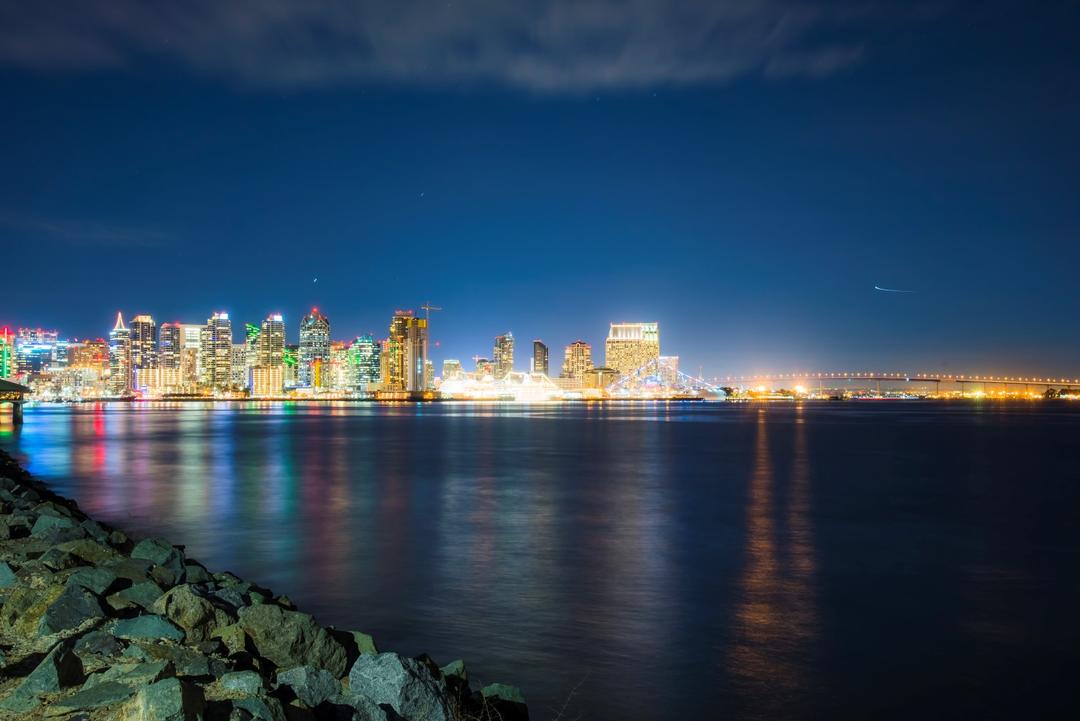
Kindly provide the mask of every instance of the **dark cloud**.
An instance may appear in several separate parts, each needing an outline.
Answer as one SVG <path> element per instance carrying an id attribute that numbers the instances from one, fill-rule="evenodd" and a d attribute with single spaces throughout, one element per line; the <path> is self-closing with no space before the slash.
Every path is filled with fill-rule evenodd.
<path id="1" fill-rule="evenodd" d="M 489 81 L 540 91 L 561 92 L 671 84 L 721 83 L 746 74 L 824 76 L 860 59 L 866 23 L 880 11 L 881 4 L 809 3 L 799 0 L 561 0 L 549 1 L 480 0 L 357 2 L 339 0 L 54 0 L 39 2 L 0 0 L 0 63 L 40 69 L 93 69 L 135 66 L 145 58 L 165 59 L 232 82 L 270 87 L 305 87 L 361 81 L 402 81 L 425 84 Z"/>

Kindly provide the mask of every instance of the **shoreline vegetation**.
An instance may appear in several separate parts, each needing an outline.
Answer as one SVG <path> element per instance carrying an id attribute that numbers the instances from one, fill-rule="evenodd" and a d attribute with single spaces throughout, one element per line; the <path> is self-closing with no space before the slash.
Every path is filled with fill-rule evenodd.
<path id="1" fill-rule="evenodd" d="M 298 610 L 290 600 L 227 572 L 213 573 L 185 555 L 183 547 L 152 538 L 138 540 L 95 520 L 30 476 L 10 455 L 0 449 L 0 718 L 75 721 L 528 721 L 528 710 L 520 690 L 502 683 L 471 689 L 465 663 L 458 660 L 441 667 L 426 655 L 410 658 L 378 650 L 367 633 L 320 626 L 313 617 Z"/>

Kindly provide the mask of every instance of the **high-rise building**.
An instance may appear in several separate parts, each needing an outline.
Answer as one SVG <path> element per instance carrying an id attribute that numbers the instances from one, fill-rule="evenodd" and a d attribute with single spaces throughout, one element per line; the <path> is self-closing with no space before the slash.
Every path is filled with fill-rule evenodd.
<path id="1" fill-rule="evenodd" d="M 202 337 L 205 326 L 201 324 L 180 324 L 180 376 L 181 382 L 189 391 L 193 390 L 200 384 L 203 373 L 202 344 Z"/>
<path id="2" fill-rule="evenodd" d="M 423 368 L 424 388 L 426 390 L 434 388 L 434 381 L 435 377 L 434 370 L 434 365 L 433 361 L 429 359 L 425 359 Z"/>
<path id="3" fill-rule="evenodd" d="M 380 366 L 381 342 L 375 339 L 372 333 L 356 337 L 350 348 L 350 363 L 355 375 L 355 389 L 362 392 L 372 390 L 380 383 Z"/>
<path id="4" fill-rule="evenodd" d="M 180 369 L 181 365 L 182 335 L 180 323 L 166 322 L 159 326 L 157 363 L 159 367 L 167 369 Z"/>
<path id="5" fill-rule="evenodd" d="M 455 380 L 463 378 L 464 374 L 462 366 L 460 361 L 455 359 L 444 359 L 442 363 L 442 373 L 441 378 L 443 382 L 450 380 Z"/>
<path id="6" fill-rule="evenodd" d="M 118 312 L 117 319 L 113 329 L 109 332 L 109 351 L 110 365 L 109 390 L 113 395 L 120 396 L 130 395 L 132 388 L 132 358 L 131 335 L 130 331 L 123 322 L 122 314 Z"/>
<path id="7" fill-rule="evenodd" d="M 226 312 L 215 312 L 208 320 L 201 333 L 200 362 L 200 384 L 213 391 L 226 391 L 232 382 L 233 341 L 231 320 Z"/>
<path id="8" fill-rule="evenodd" d="M 299 345 L 286 345 L 283 350 L 284 372 L 284 387 L 287 389 L 293 389 L 299 386 Z"/>
<path id="9" fill-rule="evenodd" d="M 326 316 L 319 312 L 317 308 L 312 308 L 311 312 L 302 319 L 299 334 L 299 382 L 301 387 L 320 388 L 328 384 L 329 377 L 324 377 L 324 366 L 328 366 L 330 361 L 330 325 Z"/>
<path id="10" fill-rule="evenodd" d="M 496 337 L 493 356 L 495 367 L 494 377 L 497 379 L 504 379 L 513 369 L 514 339 L 512 333 L 508 331 L 507 333 Z"/>
<path id="11" fill-rule="evenodd" d="M 586 372 L 593 368 L 592 353 L 591 345 L 581 340 L 578 340 L 566 346 L 564 353 L 564 360 L 560 377 L 579 381 L 583 380 Z"/>
<path id="12" fill-rule="evenodd" d="M 15 375 L 24 380 L 36 378 L 47 372 L 54 363 L 56 356 L 58 341 L 58 333 L 54 330 L 46 330 L 39 328 L 19 328 L 15 339 L 14 350 Z"/>
<path id="13" fill-rule="evenodd" d="M 549 375 L 549 348 L 540 340 L 538 339 L 533 341 L 533 349 L 531 365 L 531 373 L 540 373 L 544 375 Z"/>
<path id="14" fill-rule="evenodd" d="M 229 387 L 234 389 L 248 387 L 250 376 L 248 360 L 248 344 L 245 342 L 232 344 L 231 352 L 229 382 Z"/>
<path id="15" fill-rule="evenodd" d="M 14 340 L 9 328 L 5 327 L 0 330 L 0 378 L 8 378 L 14 375 L 15 370 L 14 365 Z"/>
<path id="16" fill-rule="evenodd" d="M 248 323 L 246 338 L 248 384 L 253 396 L 279 396 L 283 391 L 286 373 L 285 368 L 285 329 L 282 314 L 273 312 L 257 326 Z"/>
<path id="17" fill-rule="evenodd" d="M 494 376 L 495 370 L 495 363 L 490 359 L 479 357 L 474 358 L 475 367 L 474 371 L 476 375 L 481 377 L 486 376 Z"/>
<path id="18" fill-rule="evenodd" d="M 135 315 L 130 324 L 132 370 L 147 370 L 157 366 L 158 344 L 158 330 L 154 319 L 148 314 Z"/>
<path id="19" fill-rule="evenodd" d="M 405 311 L 395 311 L 389 327 L 389 338 L 384 352 L 388 357 L 387 375 L 383 375 L 383 389 L 391 391 L 420 391 L 425 389 L 424 365 L 426 360 L 427 338 L 427 320 L 415 317 L 413 310 Z"/>
<path id="20" fill-rule="evenodd" d="M 68 366 L 75 369 L 96 371 L 99 376 L 103 376 L 110 366 L 110 355 L 108 342 L 100 338 L 92 340 L 88 339 L 71 345 L 68 350 Z"/>
<path id="21" fill-rule="evenodd" d="M 661 356 L 658 323 L 652 322 L 638 322 L 636 323 L 611 323 L 608 337 L 605 344 L 605 365 L 621 374 L 631 373 Z"/>
<path id="22" fill-rule="evenodd" d="M 285 327 L 282 315 L 274 312 L 262 321 L 256 341 L 256 358 L 255 365 L 267 367 L 278 367 L 284 365 L 285 335 Z"/>

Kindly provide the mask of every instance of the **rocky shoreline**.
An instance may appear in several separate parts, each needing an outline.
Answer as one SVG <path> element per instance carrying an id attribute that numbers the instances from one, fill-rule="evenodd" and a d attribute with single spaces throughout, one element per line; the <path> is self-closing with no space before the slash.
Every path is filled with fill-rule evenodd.
<path id="1" fill-rule="evenodd" d="M 473 691 L 462 660 L 440 667 L 426 655 L 414 658 L 378 651 L 369 634 L 320 626 L 313 617 L 297 610 L 289 599 L 226 572 L 212 573 L 177 547 L 157 539 L 134 540 L 121 531 L 88 518 L 73 501 L 59 497 L 29 475 L 7 454 L 0 450 L 0 718 L 94 721 L 398 721 L 517 721 L 529 718 L 524 700 L 517 688 L 497 683 Z"/>

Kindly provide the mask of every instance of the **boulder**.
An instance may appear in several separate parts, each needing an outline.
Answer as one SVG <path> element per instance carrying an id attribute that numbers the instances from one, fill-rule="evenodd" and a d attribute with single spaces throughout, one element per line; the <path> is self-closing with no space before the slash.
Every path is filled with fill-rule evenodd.
<path id="1" fill-rule="evenodd" d="M 119 703 L 128 700 L 137 690 L 131 686 L 116 682 L 110 681 L 87 688 L 83 688 L 72 695 L 53 702 L 46 711 L 46 716 L 63 716 L 74 712 L 90 710 Z"/>
<path id="2" fill-rule="evenodd" d="M 118 655 L 124 646 L 113 636 L 105 631 L 95 630 L 84 635 L 77 640 L 74 646 L 74 651 L 81 657 L 91 656 L 106 657 L 112 657 Z"/>
<path id="3" fill-rule="evenodd" d="M 18 582 L 18 578 L 14 571 L 8 563 L 0 561 L 0 588 L 9 588 L 16 585 Z"/>
<path id="4" fill-rule="evenodd" d="M 347 656 L 344 647 L 337 641 L 308 614 L 285 610 L 270 603 L 242 608 L 239 612 L 239 623 L 251 639 L 259 654 L 280 668 L 308 665 L 328 670 L 336 679 L 344 676 L 347 669 Z"/>
<path id="5" fill-rule="evenodd" d="M 72 649 L 72 644 L 69 640 L 56 644 L 37 666 L 16 688 L 7 698 L 0 702 L 0 709 L 21 713 L 25 713 L 37 707 L 40 702 L 38 697 L 44 694 L 55 693 L 65 688 L 80 684 L 83 680 L 83 669 L 81 661 Z"/>
<path id="6" fill-rule="evenodd" d="M 192 586 L 184 584 L 173 588 L 158 598 L 150 608 L 153 612 L 169 619 L 185 630 L 188 642 L 197 643 L 207 640 L 216 627 L 228 625 L 233 621 L 226 613 L 216 607 Z"/>
<path id="7" fill-rule="evenodd" d="M 240 623 L 236 623 L 214 629 L 211 634 L 212 638 L 217 638 L 221 640 L 229 655 L 240 653 L 246 651 L 246 641 L 247 637 Z"/>
<path id="8" fill-rule="evenodd" d="M 167 661 L 175 668 L 176 676 L 187 677 L 209 677 L 211 673 L 209 660 L 207 656 L 192 648 L 173 644 L 138 642 L 124 652 L 149 661 Z"/>
<path id="9" fill-rule="evenodd" d="M 178 641 L 184 640 L 185 632 L 168 620 L 158 615 L 147 614 L 128 619 L 122 619 L 113 623 L 110 632 L 117 637 L 127 639 L 168 639 Z"/>
<path id="10" fill-rule="evenodd" d="M 266 681 L 259 673 L 252 671 L 235 671 L 223 674 L 219 680 L 222 690 L 234 694 L 249 696 L 257 695 L 266 691 Z"/>
<path id="11" fill-rule="evenodd" d="M 157 599 L 161 597 L 164 591 L 153 581 L 146 580 L 134 584 L 107 597 L 106 601 L 110 607 L 119 610 L 134 607 L 150 610 Z"/>
<path id="12" fill-rule="evenodd" d="M 36 634 L 41 618 L 52 603 L 58 599 L 65 591 L 64 586 L 52 583 L 36 586 L 25 583 L 14 588 L 0 609 L 0 628 L 20 636 L 27 637 Z"/>
<path id="13" fill-rule="evenodd" d="M 489 710 L 488 715 L 508 721 L 528 721 L 528 711 L 524 697 L 517 687 L 499 683 L 494 683 L 482 688 L 480 693 L 485 708 Z"/>
<path id="14" fill-rule="evenodd" d="M 38 559 L 41 564 L 54 571 L 60 571 L 76 567 L 83 563 L 79 558 L 69 552 L 53 547 L 44 552 Z"/>
<path id="15" fill-rule="evenodd" d="M 106 569 L 92 566 L 88 566 L 76 569 L 68 578 L 66 584 L 69 588 L 74 585 L 80 586 L 100 596 L 104 596 L 108 590 L 117 580 L 116 574 Z"/>
<path id="16" fill-rule="evenodd" d="M 451 717 L 447 699 L 447 689 L 444 680 L 434 675 L 427 666 L 413 659 L 406 658 L 394 653 L 383 653 L 375 655 L 364 654 L 359 657 L 349 674 L 349 693 L 366 696 L 377 704 L 387 704 L 397 713 L 409 720 L 420 719 L 427 721 L 448 721 Z"/>
<path id="17" fill-rule="evenodd" d="M 70 553 L 90 565 L 100 565 L 120 558 L 119 554 L 111 548 L 91 539 L 84 538 L 58 544 L 55 548 Z"/>
<path id="18" fill-rule="evenodd" d="M 142 662 L 135 661 L 127 663 L 117 663 L 109 667 L 103 672 L 91 675 L 84 684 L 84 688 L 91 688 L 100 684 L 109 683 L 119 683 L 136 689 L 156 682 L 163 679 L 175 676 L 175 671 L 172 665 L 166 661 L 148 661 Z"/>
<path id="19" fill-rule="evenodd" d="M 37 629 L 38 635 L 42 636 L 54 634 L 67 629 L 77 628 L 87 621 L 92 619 L 105 617 L 105 613 L 95 595 L 80 585 L 70 585 L 46 610 L 42 616 Z"/>
<path id="20" fill-rule="evenodd" d="M 142 559 L 150 561 L 154 566 L 150 571 L 150 576 L 164 586 L 171 586 L 184 580 L 185 575 L 184 556 L 182 550 L 158 539 L 145 539 L 137 544 L 133 549 L 130 555 L 132 559 Z"/>
<path id="21" fill-rule="evenodd" d="M 317 669 L 311 666 L 301 666 L 276 673 L 279 687 L 283 686 L 291 689 L 296 698 L 308 707 L 313 708 L 338 696 L 342 693 L 341 683 L 329 672 L 323 669 Z"/>
<path id="22" fill-rule="evenodd" d="M 252 719 L 258 719 L 262 721 L 287 721 L 281 702 L 275 698 L 263 695 L 259 695 L 237 699 L 232 701 L 233 708 L 245 711 L 250 714 Z"/>
<path id="23" fill-rule="evenodd" d="M 108 562 L 102 565 L 113 572 L 120 578 L 128 579 L 134 583 L 145 582 L 148 578 L 148 573 L 153 566 L 153 562 L 146 559 L 132 558 L 121 557 L 113 561 Z"/>
<path id="24" fill-rule="evenodd" d="M 184 562 L 186 582 L 193 584 L 208 583 L 212 581 L 212 577 L 205 567 L 197 562 L 190 560 Z"/>
<path id="25" fill-rule="evenodd" d="M 468 683 L 468 673 L 464 661 L 459 659 L 452 662 L 440 668 L 440 671 L 445 678 L 450 679 L 455 679 L 467 685 Z"/>
<path id="26" fill-rule="evenodd" d="M 33 524 L 30 531 L 30 535 L 35 536 L 43 536 L 53 529 L 61 529 L 74 528 L 78 526 L 78 522 L 67 516 L 45 515 L 40 515 Z"/>
<path id="27" fill-rule="evenodd" d="M 144 721 L 197 721 L 201 719 L 205 702 L 201 689 L 187 682 L 174 678 L 168 678 L 149 685 L 141 689 L 135 698 L 130 702 L 128 718 Z"/>

